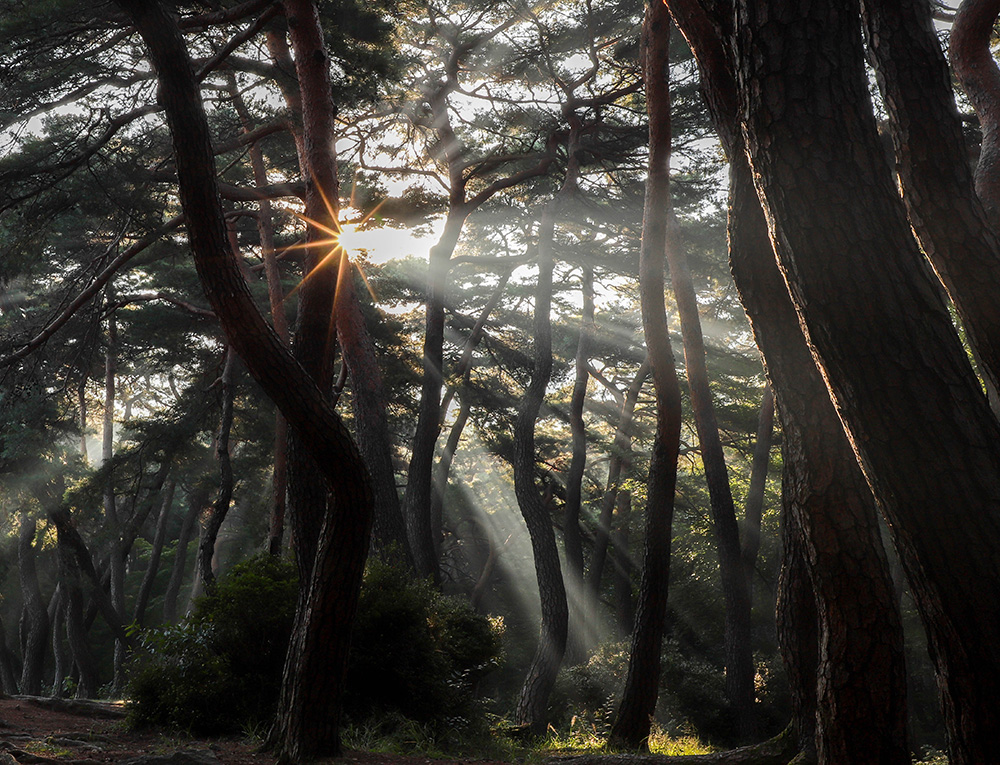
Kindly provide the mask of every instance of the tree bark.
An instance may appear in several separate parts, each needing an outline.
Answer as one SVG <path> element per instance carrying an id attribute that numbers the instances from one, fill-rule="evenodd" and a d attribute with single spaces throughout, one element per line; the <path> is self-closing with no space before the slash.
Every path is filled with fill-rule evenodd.
<path id="1" fill-rule="evenodd" d="M 950 40 L 950 56 L 955 75 L 972 104 L 979 119 L 982 135 L 979 159 L 974 176 L 974 184 L 987 216 L 987 224 L 995 233 L 1000 227 L 1000 69 L 994 59 L 991 46 L 995 22 L 1000 8 L 994 0 L 963 0 L 954 19 Z M 953 117 L 946 124 L 950 129 L 955 121 Z M 948 188 L 949 198 L 955 194 L 955 189 Z"/>
<path id="2" fill-rule="evenodd" d="M 167 483 L 162 495 L 161 507 L 149 559 L 136 599 L 133 615 L 133 622 L 140 627 L 144 626 L 145 620 L 145 613 L 159 567 L 163 549 L 166 539 L 167 526 L 171 513 L 176 483 L 172 478 Z"/>
<path id="3" fill-rule="evenodd" d="M 233 423 L 233 412 L 236 388 L 234 379 L 236 356 L 231 348 L 226 348 L 224 366 L 220 381 L 221 387 L 221 415 L 215 450 L 219 465 L 220 474 L 218 494 L 207 519 L 199 542 L 198 559 L 199 574 L 204 587 L 209 593 L 213 590 L 216 580 L 213 564 L 219 532 L 230 508 L 234 483 L 234 479 L 230 455 L 230 436 Z"/>
<path id="4" fill-rule="evenodd" d="M 772 387 L 769 383 L 764 386 L 759 412 L 757 433 L 751 467 L 750 480 L 744 510 L 744 528 L 742 536 L 743 541 L 741 553 L 743 571 L 747 581 L 748 595 L 752 597 L 754 580 L 761 539 L 761 526 L 774 427 L 775 400 Z"/>
<path id="5" fill-rule="evenodd" d="M 857 455 L 892 530 L 935 656 L 949 738 L 949 755 L 953 765 L 1000 761 L 1000 713 L 990 701 L 1000 690 L 1000 659 L 992 648 L 1000 638 L 1000 611 L 981 607 L 1000 598 L 1000 431 L 952 325 L 937 282 L 918 250 L 879 144 L 867 91 L 855 4 L 837 9 L 800 2 L 765 8 L 754 0 L 738 2 L 737 45 L 743 124 L 758 193 L 765 206 L 778 261 L 800 320 Z M 824 30 L 822 52 L 815 42 L 818 29 Z"/>
<path id="6" fill-rule="evenodd" d="M 87 641 L 86 631 L 83 624 L 83 594 L 80 573 L 80 566 L 75 553 L 68 541 L 64 530 L 57 525 L 57 550 L 60 584 L 66 603 L 65 608 L 67 637 L 73 659 L 79 673 L 76 696 L 80 698 L 94 698 L 98 686 L 98 678 L 95 663 Z"/>
<path id="7" fill-rule="evenodd" d="M 534 361 L 530 382 L 519 408 L 514 430 L 514 473 L 515 493 L 530 536 L 541 605 L 541 620 L 538 644 L 519 695 L 514 714 L 515 722 L 538 734 L 545 730 L 549 697 L 565 652 L 568 626 L 568 606 L 555 537 L 549 511 L 536 484 L 535 426 L 552 370 L 551 308 L 553 263 L 552 246 L 556 214 L 570 180 L 568 171 L 562 190 L 545 206 L 538 229 L 538 275 L 534 307 Z"/>
<path id="8" fill-rule="evenodd" d="M 36 551 L 34 543 L 37 529 L 37 521 L 22 510 L 20 517 L 20 527 L 18 537 L 18 566 L 21 589 L 28 628 L 22 655 L 23 659 L 20 687 L 21 693 L 36 696 L 41 694 L 42 677 L 49 633 L 49 620 L 47 610 L 39 587 L 36 563 Z"/>
<path id="9" fill-rule="evenodd" d="M 1000 173 L 997 163 L 1000 156 L 1000 75 L 988 45 L 999 6 L 989 2 L 964 2 L 957 14 L 950 38 L 955 72 L 976 108 L 983 131 L 983 143 L 975 182 L 969 163 L 969 153 L 955 103 L 950 73 L 933 26 L 929 0 L 863 0 L 862 6 L 868 41 L 887 112 L 896 155 L 896 164 L 907 213 L 922 247 L 949 294 L 961 318 L 991 398 L 1000 407 L 1000 302 L 995 300 L 1000 288 Z M 991 3 L 995 7 L 982 18 L 983 26 L 972 20 Z"/>
<path id="10" fill-rule="evenodd" d="M 670 209 L 669 170 L 671 138 L 669 82 L 668 77 L 670 20 L 664 4 L 647 4 L 642 34 L 643 65 L 649 120 L 649 169 L 646 185 L 639 269 L 641 311 L 656 400 L 656 431 L 649 471 L 642 573 L 628 669 L 622 701 L 610 734 L 609 745 L 647 750 L 651 719 L 658 696 L 661 663 L 660 658 L 669 581 L 671 534 L 681 422 L 681 400 L 665 310 L 664 277 L 668 213 Z"/>
<path id="11" fill-rule="evenodd" d="M 569 584 L 569 606 L 568 661 L 573 664 L 586 660 L 586 610 L 584 604 L 584 567 L 583 544 L 580 522 L 582 499 L 582 486 L 586 464 L 587 438 L 583 414 L 589 379 L 589 349 L 594 317 L 594 284 L 592 267 L 584 265 L 582 276 L 582 312 L 579 337 L 575 360 L 575 377 L 569 409 L 572 445 L 571 461 L 566 479 L 566 499 L 563 515 L 563 530 L 566 565 L 566 578 Z"/>
<path id="12" fill-rule="evenodd" d="M 755 670 L 751 629 L 751 606 L 749 584 L 743 570 L 739 531 L 726 463 L 710 388 L 703 334 L 701 328 L 697 296 L 691 276 L 687 256 L 679 239 L 676 223 L 671 216 L 668 231 L 666 254 L 680 321 L 684 348 L 684 355 L 692 407 L 709 494 L 725 609 L 725 632 L 726 692 L 736 737 L 739 743 L 745 743 L 753 737 L 754 683 Z"/>
<path id="13" fill-rule="evenodd" d="M 175 550 L 175 555 L 170 577 L 164 597 L 163 620 L 165 624 L 173 624 L 177 619 L 177 602 L 187 567 L 187 551 L 199 516 L 208 502 L 208 490 L 207 485 L 200 483 L 188 491 L 188 509 L 181 526 Z"/>
<path id="14" fill-rule="evenodd" d="M 698 4 L 673 0 L 670 4 L 698 59 L 709 109 L 730 159 L 730 265 L 777 397 L 785 442 L 785 473 L 783 485 L 786 560 L 779 601 L 779 633 L 796 700 L 796 721 L 805 750 L 816 747 L 822 762 L 881 761 L 903 763 L 909 757 L 905 740 L 905 674 L 902 661 L 902 633 L 872 499 L 803 336 L 782 275 L 778 272 L 766 223 L 753 187 L 739 132 L 735 129 L 736 99 L 735 81 L 721 41 L 727 39 L 726 29 L 716 30 Z M 857 667 L 872 667 L 872 672 L 857 671 Z"/>
<path id="15" fill-rule="evenodd" d="M 617 496 L 621 489 L 620 485 L 622 474 L 627 473 L 631 463 L 631 434 L 635 407 L 642 387 L 650 370 L 648 359 L 643 362 L 629 386 L 622 400 L 609 463 L 608 476 L 604 495 L 588 573 L 588 583 L 592 595 L 596 600 L 605 566 L 608 548 L 612 533 L 612 524 Z"/>

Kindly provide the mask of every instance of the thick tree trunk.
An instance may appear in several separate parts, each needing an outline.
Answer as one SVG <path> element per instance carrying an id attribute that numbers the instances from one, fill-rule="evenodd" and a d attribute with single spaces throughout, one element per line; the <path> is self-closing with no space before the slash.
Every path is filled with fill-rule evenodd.
<path id="1" fill-rule="evenodd" d="M 306 582 L 284 682 L 275 739 L 280 759 L 300 761 L 339 753 L 339 712 L 346 651 L 370 535 L 373 500 L 368 473 L 353 440 L 311 375 L 290 357 L 280 340 L 258 311 L 229 246 L 216 183 L 210 135 L 188 54 L 175 22 L 156 3 L 122 0 L 119 4 L 127 11 L 143 38 L 159 79 L 159 93 L 173 137 L 180 193 L 195 261 L 203 286 L 229 340 L 250 371 L 294 427 L 322 471 L 334 499 L 334 512 L 328 514 L 322 527 L 312 581 Z M 292 36 L 302 33 L 299 78 L 330 76 L 315 7 L 309 2 L 286 4 Z M 319 136 L 306 129 L 305 150 L 332 151 L 331 132 Z M 313 195 L 328 176 L 310 177 Z M 314 167 L 316 173 L 327 173 L 326 165 Z M 318 91 L 328 101 L 330 88 Z M 310 115 L 306 110 L 304 122 L 309 125 Z"/>
<path id="2" fill-rule="evenodd" d="M 964 2 L 956 18 L 950 38 L 955 72 L 972 100 L 983 128 L 983 145 L 975 183 L 969 164 L 969 154 L 954 99 L 950 73 L 932 24 L 930 0 L 864 0 L 862 4 L 869 45 L 888 117 L 896 153 L 896 164 L 907 212 L 922 247 L 950 295 L 963 322 L 990 394 L 996 403 L 1000 374 L 1000 271 L 1000 111 L 1000 75 L 989 47 L 994 21 L 1000 6 L 993 2 Z M 993 5 L 993 14 L 986 13 L 977 36 L 972 18 L 988 5 Z"/>
<path id="3" fill-rule="evenodd" d="M 651 718 L 656 706 L 660 677 L 660 661 L 669 579 L 671 535 L 681 421 L 681 400 L 665 310 L 664 277 L 668 213 L 670 209 L 669 172 L 671 134 L 668 74 L 670 23 L 664 4 L 652 3 L 647 6 L 642 38 L 650 137 L 649 172 L 646 185 L 639 270 L 641 311 L 656 397 L 657 424 L 649 472 L 642 575 L 623 699 L 610 734 L 609 744 L 634 749 L 647 749 Z"/>
<path id="4" fill-rule="evenodd" d="M 37 529 L 36 521 L 22 511 L 20 518 L 20 528 L 18 536 L 18 566 L 21 589 L 27 621 L 27 632 L 22 654 L 23 661 L 20 685 L 21 693 L 37 696 L 41 694 L 42 677 L 47 645 L 49 637 L 49 621 L 47 609 L 39 587 L 35 555 L 36 551 L 34 543 Z"/>
<path id="5" fill-rule="evenodd" d="M 95 663 L 87 641 L 86 631 L 83 624 L 83 593 L 80 572 L 80 567 L 75 551 L 67 540 L 65 531 L 57 525 L 57 550 L 60 584 L 66 603 L 65 608 L 67 637 L 72 657 L 79 673 L 76 696 L 80 698 L 94 698 L 99 684 Z"/>
<path id="6" fill-rule="evenodd" d="M 870 494 L 854 458 L 802 333 L 783 279 L 776 266 L 772 246 L 733 119 L 736 112 L 735 84 L 720 42 L 728 35 L 715 31 L 696 3 L 673 1 L 671 5 L 698 58 L 707 99 L 718 130 L 731 159 L 730 216 L 730 260 L 732 272 L 776 391 L 785 441 L 786 562 L 779 605 L 779 633 L 796 697 L 796 723 L 807 751 L 815 738 L 821 761 L 831 763 L 875 760 L 902 763 L 908 759 L 905 738 L 905 687 L 901 648 L 901 627 Z M 802 574 L 808 567 L 810 583 Z"/>
<path id="7" fill-rule="evenodd" d="M 833 8 L 799 1 L 764 8 L 755 0 L 738 2 L 737 45 L 745 130 L 758 193 L 765 204 L 778 259 L 798 314 L 856 452 L 889 523 L 929 637 L 938 672 L 953 765 L 1000 761 L 1000 711 L 991 701 L 1000 691 L 1000 658 L 993 648 L 1000 639 L 1000 611 L 982 605 L 1000 600 L 1000 432 L 943 303 L 939 286 L 915 244 L 881 149 L 867 92 L 856 5 Z M 823 29 L 823 49 L 816 45 L 817 29 Z"/>
<path id="8" fill-rule="evenodd" d="M 71 667 L 71 663 L 67 643 L 64 639 L 66 624 L 66 611 L 67 603 L 60 583 L 53 594 L 49 607 L 52 639 L 53 661 L 53 680 L 51 693 L 53 697 L 62 697 L 66 694 L 65 680 Z"/>
<path id="9" fill-rule="evenodd" d="M 6 638 L 6 631 L 1 620 L 0 620 L 0 692 L 7 695 L 17 694 L 19 691 L 15 674 L 14 659 L 12 652 L 7 645 Z"/>

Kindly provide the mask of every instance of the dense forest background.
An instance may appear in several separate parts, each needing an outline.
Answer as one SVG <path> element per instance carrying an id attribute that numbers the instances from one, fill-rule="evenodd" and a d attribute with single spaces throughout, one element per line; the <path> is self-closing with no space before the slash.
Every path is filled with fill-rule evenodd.
<path id="1" fill-rule="evenodd" d="M 994 350 L 998 241 L 988 168 L 972 179 L 976 157 L 991 158 L 990 90 L 966 78 L 959 116 L 944 55 L 953 26 L 986 71 L 995 10 L 870 1 L 845 12 L 767 3 L 621 0 L 142 3 L 7 2 L 0 9 L 0 676 L 3 693 L 131 699 L 132 720 L 199 732 L 256 731 L 288 762 L 390 739 L 454 750 L 499 736 L 666 751 L 681 738 L 698 751 L 764 743 L 747 761 L 894 762 L 987 762 L 999 735 L 989 716 L 998 537 Z M 912 285 L 923 303 L 892 302 Z M 977 602 L 976 616 L 948 610 Z"/>

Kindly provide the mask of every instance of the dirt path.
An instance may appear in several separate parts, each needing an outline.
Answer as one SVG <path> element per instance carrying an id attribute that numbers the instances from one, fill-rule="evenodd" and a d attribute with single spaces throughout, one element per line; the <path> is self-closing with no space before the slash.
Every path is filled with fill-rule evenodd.
<path id="1" fill-rule="evenodd" d="M 187 765 L 274 765 L 274 757 L 254 751 L 255 744 L 238 738 L 195 739 L 176 734 L 151 731 L 131 731 L 124 725 L 124 707 L 112 703 L 29 697 L 0 698 L 0 765 Z M 441 760 L 366 752 L 351 751 L 336 762 L 348 765 L 468 765 L 473 760 Z M 501 765 L 505 764 L 476 761 L 478 765 Z"/>

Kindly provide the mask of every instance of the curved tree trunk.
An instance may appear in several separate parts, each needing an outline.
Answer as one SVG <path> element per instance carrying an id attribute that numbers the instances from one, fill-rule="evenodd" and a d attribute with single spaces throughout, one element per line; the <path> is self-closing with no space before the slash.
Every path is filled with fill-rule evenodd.
<path id="1" fill-rule="evenodd" d="M 799 1 L 765 9 L 755 0 L 738 2 L 737 44 L 744 128 L 758 193 L 765 204 L 779 262 L 798 314 L 856 452 L 890 526 L 932 646 L 949 734 L 949 755 L 953 765 L 1000 761 L 1000 711 L 992 701 L 1000 691 L 1000 610 L 981 607 L 1000 598 L 1000 432 L 943 303 L 940 288 L 915 243 L 881 149 L 869 99 L 857 24 L 859 9 L 853 3 L 838 9 Z M 822 52 L 816 44 L 816 29 L 824 30 Z"/>
<path id="2" fill-rule="evenodd" d="M 1000 75 L 989 48 L 993 22 L 1000 8 L 995 2 L 964 2 L 957 14 L 950 38 L 955 72 L 977 110 L 983 130 L 982 152 L 974 183 L 969 163 L 969 153 L 955 103 L 950 73 L 932 23 L 929 0 L 864 0 L 862 4 L 868 39 L 895 146 L 897 170 L 909 219 L 922 247 L 954 303 L 965 328 L 995 408 L 1000 407 L 1000 301 L 995 300 L 1000 287 Z M 980 10 L 992 5 L 993 10 L 980 17 Z"/>
<path id="3" fill-rule="evenodd" d="M 87 641 L 86 631 L 83 624 L 83 594 L 79 564 L 75 552 L 66 538 L 65 530 L 57 526 L 57 552 L 59 568 L 60 587 L 64 593 L 67 637 L 71 653 L 79 674 L 76 696 L 80 698 L 94 698 L 99 684 L 95 663 Z"/>
<path id="4" fill-rule="evenodd" d="M 805 340 L 782 277 L 775 264 L 772 246 L 735 123 L 736 106 L 735 83 L 721 42 L 729 36 L 713 28 L 698 4 L 671 0 L 671 6 L 698 59 L 710 111 L 731 161 L 730 206 L 730 265 L 776 394 L 785 440 L 784 502 L 786 563 L 781 586 L 779 632 L 796 699 L 796 719 L 807 760 L 814 740 L 822 763 L 874 761 L 905 763 L 909 757 L 905 739 L 905 675 L 902 659 L 902 632 L 872 500 Z"/>
<path id="5" fill-rule="evenodd" d="M 979 160 L 974 176 L 974 185 L 987 214 L 987 225 L 994 231 L 1000 230 L 1000 69 L 993 57 L 992 48 L 993 31 L 1000 7 L 994 0 L 963 0 L 955 17 L 950 36 L 950 56 L 955 75 L 972 104 L 979 118 L 982 135 Z M 959 155 L 950 150 L 943 161 L 951 161 Z M 925 114 L 926 104 L 919 103 L 919 114 Z M 956 122 L 949 112 L 948 128 Z M 949 200 L 955 193 L 955 189 L 948 188 Z M 899 85 L 913 84 L 898 79 Z M 950 130 L 949 137 L 956 131 Z M 960 164 L 964 171 L 965 163 Z"/>
<path id="6" fill-rule="evenodd" d="M 657 702 L 661 665 L 660 658 L 668 591 L 671 535 L 681 421 L 681 399 L 665 309 L 664 281 L 667 217 L 670 208 L 669 169 L 671 137 L 669 81 L 668 76 L 670 21 L 664 4 L 648 4 L 642 33 L 643 59 L 650 136 L 649 172 L 646 185 L 639 272 L 642 318 L 656 397 L 657 424 L 649 472 L 642 574 L 624 695 L 609 737 L 609 744 L 634 749 L 647 749 L 651 718 Z"/>
<path id="7" fill-rule="evenodd" d="M 23 510 L 20 516 L 20 528 L 18 538 L 18 565 L 20 582 L 28 628 L 23 651 L 23 660 L 20 687 L 20 693 L 37 696 L 41 694 L 42 676 L 49 634 L 49 621 L 47 609 L 40 590 L 38 582 L 34 543 L 37 527 L 35 519 L 28 516 Z"/>

